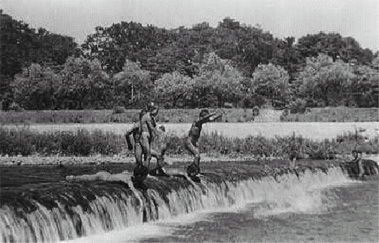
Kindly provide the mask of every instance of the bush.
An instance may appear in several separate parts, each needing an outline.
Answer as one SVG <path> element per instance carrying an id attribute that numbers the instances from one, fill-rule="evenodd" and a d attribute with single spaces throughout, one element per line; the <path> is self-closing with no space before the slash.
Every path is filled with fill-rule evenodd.
<path id="1" fill-rule="evenodd" d="M 307 102 L 305 100 L 297 98 L 295 101 L 290 102 L 289 106 L 291 114 L 295 114 L 297 113 L 304 114 L 306 110 L 307 106 L 306 105 Z"/>
<path id="2" fill-rule="evenodd" d="M 33 133 L 31 133 L 27 127 L 24 127 L 16 129 L 15 128 L 9 129 L 4 129 L 2 126 L 0 129 L 0 153 L 3 154 L 13 155 L 13 156 L 17 155 L 21 155 L 25 156 L 30 155 L 35 151 L 34 143 L 34 138 Z"/>
<path id="3" fill-rule="evenodd" d="M 121 106 L 116 106 L 115 108 L 114 106 L 113 113 L 114 114 L 121 114 L 126 112 L 126 111 L 125 107 Z"/>
<path id="4" fill-rule="evenodd" d="M 12 102 L 9 106 L 8 110 L 11 111 L 19 112 L 23 112 L 24 110 L 24 108 L 23 108 L 18 104 L 14 102 Z"/>
<path id="5" fill-rule="evenodd" d="M 259 112 L 259 107 L 255 106 L 253 109 L 253 115 L 254 117 L 259 116 L 260 110 Z"/>

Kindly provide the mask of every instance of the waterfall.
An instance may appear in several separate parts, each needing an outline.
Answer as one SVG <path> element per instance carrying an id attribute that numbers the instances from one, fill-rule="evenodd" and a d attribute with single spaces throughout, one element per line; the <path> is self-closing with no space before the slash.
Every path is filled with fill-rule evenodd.
<path id="1" fill-rule="evenodd" d="M 333 167 L 328 170 L 300 170 L 295 173 L 279 173 L 275 176 L 263 176 L 258 179 L 251 176 L 238 179 L 215 174 L 203 175 L 201 183 L 196 183 L 184 178 L 160 178 L 150 177 L 145 181 L 149 189 L 145 191 L 135 189 L 131 183 L 98 181 L 68 182 L 62 182 L 49 185 L 42 185 L 38 188 L 24 192 L 17 201 L 12 200 L 2 204 L 0 211 L 0 230 L 2 242 L 54 242 L 99 234 L 132 226 L 140 225 L 145 222 L 169 219 L 177 216 L 202 210 L 242 205 L 247 203 L 264 201 L 277 206 L 277 208 L 290 206 L 297 210 L 305 210 L 313 205 L 299 205 L 291 201 L 294 197 L 307 197 L 307 191 L 352 182 L 340 167 Z"/>

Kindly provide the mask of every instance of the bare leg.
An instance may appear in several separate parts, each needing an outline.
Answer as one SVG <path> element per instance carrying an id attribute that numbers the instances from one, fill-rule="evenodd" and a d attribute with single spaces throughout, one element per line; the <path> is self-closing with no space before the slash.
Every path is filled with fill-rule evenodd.
<path id="1" fill-rule="evenodd" d="M 160 152 L 159 157 L 157 160 L 157 161 L 159 167 L 163 167 L 164 165 L 164 156 L 167 149 L 167 146 L 163 146 L 165 147 L 162 147 Z"/>
<path id="2" fill-rule="evenodd" d="M 190 176 L 195 176 L 200 173 L 200 169 L 199 165 L 200 161 L 200 153 L 198 147 L 194 145 L 191 141 L 186 141 L 186 147 L 189 152 L 194 156 L 194 160 L 192 164 L 191 165 L 187 167 L 187 174 Z"/>
<path id="3" fill-rule="evenodd" d="M 142 157 L 143 153 L 141 144 L 139 143 L 135 143 L 134 150 L 136 162 L 137 165 L 142 165 L 143 161 L 142 162 Z"/>
<path id="4" fill-rule="evenodd" d="M 292 169 L 296 168 L 296 157 L 292 157 L 294 158 L 290 159 L 290 163 L 289 167 Z"/>
<path id="5" fill-rule="evenodd" d="M 143 166 L 143 162 L 142 158 L 143 156 L 143 152 L 141 144 L 138 142 L 139 143 L 135 143 L 135 152 L 136 166 L 134 169 L 133 173 L 134 179 L 141 182 L 142 181 L 146 179 L 148 173 L 148 169 L 147 168 Z"/>
<path id="6" fill-rule="evenodd" d="M 361 178 L 364 176 L 365 172 L 363 165 L 363 161 L 362 158 L 358 158 L 357 163 L 359 172 L 358 177 Z"/>
<path id="7" fill-rule="evenodd" d="M 143 153 L 145 157 L 144 166 L 148 168 L 149 168 L 150 162 L 152 155 L 151 155 L 150 138 L 150 134 L 146 133 L 148 132 L 143 132 L 141 136 L 141 144 Z"/>
<path id="8" fill-rule="evenodd" d="M 158 176 L 164 176 L 169 177 L 163 169 L 164 163 L 164 156 L 166 149 L 165 147 L 158 151 L 154 150 L 151 150 L 152 157 L 156 158 L 157 162 L 157 164 L 155 168 L 149 171 L 150 176 L 151 175 Z"/>
<path id="9" fill-rule="evenodd" d="M 151 157 L 156 159 L 158 163 L 159 157 L 160 159 L 160 154 L 157 150 L 151 149 Z"/>

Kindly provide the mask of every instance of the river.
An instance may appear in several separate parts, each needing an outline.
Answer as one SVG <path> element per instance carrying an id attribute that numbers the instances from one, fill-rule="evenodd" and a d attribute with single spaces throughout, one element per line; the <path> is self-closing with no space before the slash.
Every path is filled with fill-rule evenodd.
<path id="1" fill-rule="evenodd" d="M 98 235 L 76 239 L 74 242 L 378 242 L 379 238 L 378 233 L 378 177 L 373 177 L 366 181 L 354 181 L 347 178 L 338 171 L 331 171 L 328 175 L 316 174 L 307 174 L 299 179 L 292 176 L 281 177 L 279 182 L 266 178 L 249 186 L 249 190 L 253 190 L 253 196 L 246 196 L 247 200 L 239 200 L 237 204 L 206 209 L 156 222 L 152 222 Z M 246 189 L 242 189 L 237 194 L 250 194 Z"/>
<path id="2" fill-rule="evenodd" d="M 222 212 L 212 212 L 200 214 L 199 220 L 194 222 L 182 220 L 179 224 L 171 223 L 155 224 L 162 230 L 154 229 L 160 233 L 168 232 L 164 235 L 147 237 L 138 240 L 144 242 L 191 242 L 195 241 L 218 242 L 344 242 L 379 242 L 378 231 L 378 180 L 360 183 L 356 183 L 325 189 L 321 193 L 314 191 L 300 197 L 285 195 L 278 196 L 275 200 L 258 203 L 253 203 L 239 209 Z M 296 194 L 295 191 L 289 194 Z"/>

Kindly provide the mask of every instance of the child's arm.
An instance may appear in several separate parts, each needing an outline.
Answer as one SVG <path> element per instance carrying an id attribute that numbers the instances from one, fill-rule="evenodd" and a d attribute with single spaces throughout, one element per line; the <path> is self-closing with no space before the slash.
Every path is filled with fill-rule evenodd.
<path id="1" fill-rule="evenodd" d="M 210 118 L 216 114 L 216 112 L 212 112 L 214 113 L 211 113 L 197 121 L 197 122 L 202 124 L 210 121 Z"/>
<path id="2" fill-rule="evenodd" d="M 153 118 L 154 117 L 150 117 L 150 119 L 147 119 L 146 122 L 147 125 L 149 130 L 152 137 L 156 137 L 158 135 L 155 127 L 153 123 L 154 123 Z"/>
<path id="3" fill-rule="evenodd" d="M 127 143 L 128 149 L 131 150 L 133 149 L 135 144 L 134 143 L 133 131 L 134 133 L 135 129 L 138 129 L 138 124 L 134 124 L 132 128 L 128 130 L 125 134 L 125 138 Z"/>
<path id="4" fill-rule="evenodd" d="M 222 116 L 222 114 L 217 114 L 216 116 L 216 114 L 208 119 L 210 120 L 208 121 L 213 121 Z"/>
<path id="5" fill-rule="evenodd" d="M 222 113 L 218 114 L 216 113 L 218 112 L 214 112 L 210 114 L 200 120 L 199 122 L 203 124 L 204 123 L 210 122 L 213 121 L 222 116 Z"/>
<path id="6" fill-rule="evenodd" d="M 139 123 L 134 123 L 132 127 L 128 130 L 126 131 L 125 136 L 129 136 L 131 134 L 137 129 L 139 129 Z"/>

